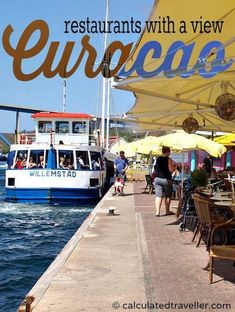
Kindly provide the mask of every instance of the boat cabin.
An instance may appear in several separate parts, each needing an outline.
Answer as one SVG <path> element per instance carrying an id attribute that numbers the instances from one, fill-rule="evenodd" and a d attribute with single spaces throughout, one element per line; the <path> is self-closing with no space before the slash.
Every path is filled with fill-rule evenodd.
<path id="1" fill-rule="evenodd" d="M 48 143 L 57 144 L 61 143 L 65 144 L 88 145 L 98 145 L 98 139 L 96 135 L 95 122 L 94 118 L 90 114 L 67 113 L 40 112 L 32 115 L 35 120 L 36 124 L 35 131 L 36 129 L 36 142 L 41 143 Z"/>

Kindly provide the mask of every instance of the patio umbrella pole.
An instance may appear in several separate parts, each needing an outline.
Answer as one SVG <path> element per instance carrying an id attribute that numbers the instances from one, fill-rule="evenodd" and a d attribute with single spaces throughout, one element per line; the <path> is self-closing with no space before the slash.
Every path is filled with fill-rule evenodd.
<path id="1" fill-rule="evenodd" d="M 181 189 L 181 199 L 183 196 L 183 191 L 184 177 L 184 148 L 182 151 L 182 174 Z"/>
<path id="2" fill-rule="evenodd" d="M 211 140 L 214 141 L 214 132 L 212 130 L 211 135 Z M 213 166 L 213 158 L 212 156 L 211 160 L 212 168 Z"/>
<path id="3" fill-rule="evenodd" d="M 150 154 L 149 161 L 149 175 L 153 174 L 152 173 L 152 151 L 150 151 L 150 152 L 149 156 Z"/>

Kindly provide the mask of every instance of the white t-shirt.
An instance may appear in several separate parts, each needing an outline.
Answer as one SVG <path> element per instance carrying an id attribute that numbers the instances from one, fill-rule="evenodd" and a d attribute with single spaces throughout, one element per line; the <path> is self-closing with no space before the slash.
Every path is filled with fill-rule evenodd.
<path id="1" fill-rule="evenodd" d="M 81 166 L 84 166 L 84 163 L 83 159 L 79 157 L 78 160 Z"/>

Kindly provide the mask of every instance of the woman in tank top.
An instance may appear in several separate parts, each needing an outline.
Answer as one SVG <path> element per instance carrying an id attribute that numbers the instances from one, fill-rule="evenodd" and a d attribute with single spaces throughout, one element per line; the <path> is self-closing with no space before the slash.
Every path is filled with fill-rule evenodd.
<path id="1" fill-rule="evenodd" d="M 156 166 L 157 166 L 156 174 L 156 178 L 154 179 L 155 191 L 156 200 L 155 198 L 156 211 L 156 216 L 160 217 L 160 212 L 163 196 L 165 199 L 166 215 L 174 214 L 174 213 L 170 211 L 170 205 L 172 194 L 172 173 L 175 171 L 176 165 L 173 160 L 169 158 L 170 152 L 170 148 L 166 146 L 162 146 L 162 155 L 157 158 Z"/>

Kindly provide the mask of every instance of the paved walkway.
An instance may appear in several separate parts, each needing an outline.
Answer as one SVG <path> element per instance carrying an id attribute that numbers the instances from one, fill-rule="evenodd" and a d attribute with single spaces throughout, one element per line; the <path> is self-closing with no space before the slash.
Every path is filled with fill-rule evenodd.
<path id="1" fill-rule="evenodd" d="M 191 242 L 192 232 L 179 232 L 178 227 L 175 223 L 175 216 L 163 216 L 157 219 L 154 214 L 154 195 L 143 194 L 144 183 L 137 182 L 127 184 L 125 191 L 127 196 L 121 197 L 112 197 L 111 192 L 107 194 L 98 213 L 81 240 L 63 266 L 52 280 L 48 288 L 33 311 L 38 312 L 49 312 L 112 311 L 116 310 L 123 311 L 129 310 L 144 311 L 201 311 L 205 310 L 220 311 L 235 311 L 235 269 L 230 261 L 223 261 L 223 269 L 221 269 L 222 260 L 215 261 L 216 266 L 214 278 L 215 283 L 210 285 L 208 279 L 208 271 L 204 270 L 208 262 L 208 255 L 203 244 L 198 248 Z M 118 216 L 108 216 L 107 211 L 110 206 L 117 207 Z M 227 303 L 231 305 L 230 310 L 222 305 Z M 217 304 L 217 309 L 212 309 L 210 304 Z M 203 303 L 208 304 L 208 308 L 203 308 Z M 180 304 L 191 304 L 185 308 Z"/>

